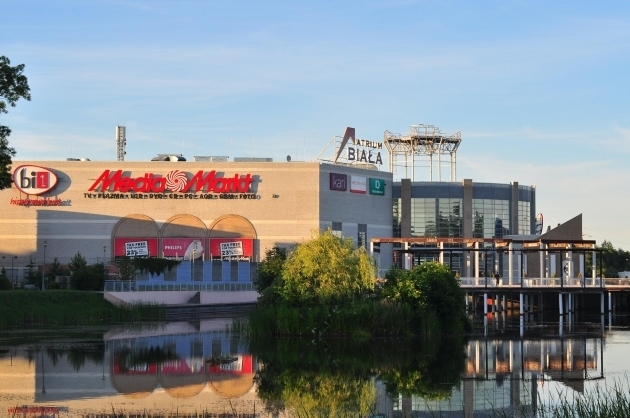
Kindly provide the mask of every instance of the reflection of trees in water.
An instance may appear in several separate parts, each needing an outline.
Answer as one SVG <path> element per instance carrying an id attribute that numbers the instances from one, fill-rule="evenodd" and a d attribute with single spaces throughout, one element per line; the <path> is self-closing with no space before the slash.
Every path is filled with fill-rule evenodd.
<path id="1" fill-rule="evenodd" d="M 68 361 L 73 367 L 75 371 L 79 371 L 85 364 L 88 360 L 96 364 L 103 364 L 104 348 L 104 344 L 101 345 L 96 347 L 89 348 L 85 347 L 75 348 L 70 348 L 67 353 L 67 357 Z"/>
<path id="2" fill-rule="evenodd" d="M 155 364 L 160 365 L 168 361 L 177 360 L 179 357 L 172 347 L 166 347 L 152 346 L 148 348 L 138 348 L 132 349 L 128 347 L 124 347 L 114 352 L 115 362 L 118 366 L 121 372 L 124 373 L 136 369 L 137 366 L 141 366 L 149 364 Z"/>
<path id="3" fill-rule="evenodd" d="M 263 365 L 256 376 L 258 394 L 268 410 L 272 412 L 287 408 L 301 411 L 306 416 L 338 416 L 350 413 L 366 415 L 373 410 L 376 400 L 375 378 L 382 380 L 390 394 L 418 395 L 430 399 L 443 399 L 449 397 L 453 387 L 458 386 L 465 366 L 464 341 L 462 337 L 445 338 L 436 337 L 423 340 L 405 340 L 401 341 L 373 340 L 359 342 L 349 340 L 307 341 L 303 339 L 253 339 L 250 344 L 251 351 Z"/>
<path id="4" fill-rule="evenodd" d="M 454 387 L 459 385 L 461 375 L 465 368 L 466 356 L 464 350 L 464 339 L 460 336 L 452 337 L 438 337 L 420 341 L 413 348 L 419 351 L 398 357 L 398 362 L 390 368 L 380 372 L 380 377 L 386 385 L 387 392 L 391 394 L 417 395 L 429 400 L 439 400 L 449 398 Z"/>
<path id="5" fill-rule="evenodd" d="M 54 367 L 55 366 L 56 366 L 63 356 L 63 351 L 53 347 L 54 348 L 46 348 L 46 352 L 47 356 L 50 360 Z"/>
<path id="6" fill-rule="evenodd" d="M 91 343 L 87 344 L 83 343 L 66 349 L 62 349 L 54 346 L 45 348 L 45 352 L 52 365 L 55 366 L 65 357 L 67 361 L 71 364 L 74 370 L 78 372 L 83 368 L 88 361 L 98 365 L 103 363 L 103 359 L 105 347 L 103 342 Z"/>

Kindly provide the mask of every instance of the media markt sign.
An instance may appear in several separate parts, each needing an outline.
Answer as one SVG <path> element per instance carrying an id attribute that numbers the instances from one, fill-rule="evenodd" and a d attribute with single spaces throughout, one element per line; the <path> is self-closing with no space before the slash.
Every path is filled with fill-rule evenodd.
<path id="1" fill-rule="evenodd" d="M 381 179 L 377 179 L 371 178 L 369 180 L 369 194 L 376 195 L 384 196 L 385 194 L 385 181 Z"/>

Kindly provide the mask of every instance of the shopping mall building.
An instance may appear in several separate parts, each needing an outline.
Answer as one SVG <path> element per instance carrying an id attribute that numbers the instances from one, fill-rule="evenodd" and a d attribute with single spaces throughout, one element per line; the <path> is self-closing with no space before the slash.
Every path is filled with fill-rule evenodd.
<path id="1" fill-rule="evenodd" d="M 257 265 L 272 246 L 289 247 L 310 239 L 314 231 L 329 228 L 375 254 L 381 275 L 394 263 L 403 263 L 395 257 L 398 244 L 378 243 L 378 239 L 404 237 L 495 238 L 519 234 L 533 234 L 535 229 L 535 187 L 517 184 L 474 183 L 470 180 L 431 181 L 395 180 L 396 174 L 382 168 L 381 148 L 377 142 L 355 140 L 350 136 L 350 142 L 336 145 L 336 157 L 351 150 L 354 161 L 343 158 L 312 162 L 274 162 L 267 159 L 250 159 L 244 162 L 211 161 L 182 161 L 172 157 L 167 161 L 13 161 L 13 187 L 0 191 L 0 263 L 15 284 L 23 283 L 25 268 L 31 261 L 43 271 L 56 259 L 64 265 L 79 252 L 91 263 L 113 260 L 122 256 L 159 257 L 185 260 L 176 268 L 159 275 L 138 274 L 134 290 L 235 291 L 254 294 L 252 284 Z M 451 260 L 451 268 L 463 274 L 460 258 Z M 422 257 L 416 256 L 412 263 L 420 262 Z"/>

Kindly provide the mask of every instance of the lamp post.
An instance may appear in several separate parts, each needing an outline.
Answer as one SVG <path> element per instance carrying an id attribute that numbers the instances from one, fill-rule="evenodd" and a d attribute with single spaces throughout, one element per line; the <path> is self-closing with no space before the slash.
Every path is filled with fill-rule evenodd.
<path id="1" fill-rule="evenodd" d="M 17 258 L 16 254 L 15 256 L 12 256 L 11 261 L 12 278 L 14 282 L 14 288 L 17 288 L 17 280 L 15 276 L 14 267 L 14 260 L 18 259 Z"/>
<path id="2" fill-rule="evenodd" d="M 106 264 L 106 250 L 107 246 L 104 245 L 103 248 L 103 259 L 104 277 L 105 275 L 104 279 L 107 280 L 108 276 L 107 271 L 105 266 Z"/>
<path id="3" fill-rule="evenodd" d="M 42 277 L 42 291 L 46 290 L 45 289 L 45 285 L 46 267 L 46 252 L 47 242 L 45 239 L 43 243 L 44 248 L 43 259 L 44 263 L 44 267 Z"/>
<path id="4" fill-rule="evenodd" d="M 191 279 L 193 282 L 195 278 L 194 273 L 194 268 L 195 252 L 195 248 L 193 248 L 192 251 L 192 255 L 191 262 L 192 260 L 191 273 Z"/>

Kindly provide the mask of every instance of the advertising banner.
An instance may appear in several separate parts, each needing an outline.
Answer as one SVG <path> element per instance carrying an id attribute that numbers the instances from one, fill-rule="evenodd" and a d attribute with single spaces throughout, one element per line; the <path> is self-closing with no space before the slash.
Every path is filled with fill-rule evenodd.
<path id="1" fill-rule="evenodd" d="M 204 253 L 204 243 L 205 239 L 191 238 L 162 238 L 162 253 L 164 258 L 171 259 L 182 259 L 186 260 L 201 259 Z"/>
<path id="2" fill-rule="evenodd" d="M 114 256 L 117 257 L 158 257 L 158 242 L 157 238 L 144 238 L 138 237 L 136 238 L 118 238 L 114 239 Z"/>
<path id="3" fill-rule="evenodd" d="M 125 255 L 128 257 L 147 257 L 149 254 L 148 245 L 147 241 L 138 241 L 136 242 L 129 242 L 125 243 Z"/>
<path id="4" fill-rule="evenodd" d="M 208 372 L 210 374 L 232 374 L 239 375 L 244 374 L 246 375 L 255 373 L 253 357 L 248 354 L 240 354 L 235 356 L 231 362 L 219 364 L 215 364 L 209 363 Z"/>
<path id="5" fill-rule="evenodd" d="M 346 191 L 347 189 L 347 175 L 345 174 L 330 173 L 330 190 L 341 191 Z"/>
<path id="6" fill-rule="evenodd" d="M 250 261 L 253 256 L 253 239 L 249 238 L 219 238 L 215 239 L 210 239 L 210 254 L 212 259 L 220 259 L 224 261 Z"/>
<path id="7" fill-rule="evenodd" d="M 220 243 L 221 257 L 229 256 L 243 256 L 243 246 L 241 241 L 237 241 L 235 242 L 228 242 Z"/>
<path id="8" fill-rule="evenodd" d="M 385 196 L 385 181 L 381 179 L 377 179 L 371 178 L 369 180 L 369 193 L 373 195 Z"/>
<path id="9" fill-rule="evenodd" d="M 366 177 L 358 176 L 351 176 L 350 191 L 350 192 L 355 193 L 365 194 L 366 192 Z"/>

